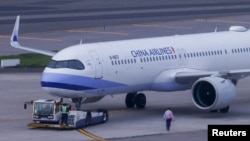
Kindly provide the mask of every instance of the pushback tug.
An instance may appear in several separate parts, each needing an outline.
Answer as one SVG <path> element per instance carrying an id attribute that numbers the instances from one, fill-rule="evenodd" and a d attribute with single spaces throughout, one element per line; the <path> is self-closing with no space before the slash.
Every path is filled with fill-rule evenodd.
<path id="1" fill-rule="evenodd" d="M 27 104 L 31 104 L 32 106 L 32 120 L 33 122 L 28 124 L 29 127 L 34 127 L 55 128 L 66 129 L 81 128 L 86 127 L 92 125 L 104 123 L 108 121 L 108 114 L 107 110 L 103 109 L 92 111 L 72 110 L 71 105 L 62 102 L 62 100 L 61 100 L 40 99 L 33 101 L 24 103 L 24 109 L 27 109 Z M 61 124 L 61 115 L 62 117 L 61 109 L 61 105 L 66 104 L 69 109 L 68 118 L 68 126 Z"/>

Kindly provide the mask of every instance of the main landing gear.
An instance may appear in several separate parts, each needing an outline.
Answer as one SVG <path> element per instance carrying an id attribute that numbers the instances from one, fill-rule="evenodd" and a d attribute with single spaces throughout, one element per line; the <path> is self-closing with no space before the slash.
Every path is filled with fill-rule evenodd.
<path id="1" fill-rule="evenodd" d="M 135 104 L 137 108 L 141 109 L 145 107 L 146 103 L 146 96 L 142 93 L 138 93 L 138 95 L 135 91 L 135 93 L 128 93 L 125 100 L 126 106 L 128 108 L 134 108 Z"/>

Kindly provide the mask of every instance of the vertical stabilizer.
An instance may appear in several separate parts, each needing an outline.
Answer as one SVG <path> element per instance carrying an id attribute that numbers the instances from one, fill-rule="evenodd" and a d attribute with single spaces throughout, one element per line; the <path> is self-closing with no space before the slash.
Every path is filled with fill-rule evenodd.
<path id="1" fill-rule="evenodd" d="M 19 27 L 20 15 L 18 15 L 16 19 L 15 26 L 14 27 L 10 41 L 13 42 L 18 42 L 18 37 Z"/>

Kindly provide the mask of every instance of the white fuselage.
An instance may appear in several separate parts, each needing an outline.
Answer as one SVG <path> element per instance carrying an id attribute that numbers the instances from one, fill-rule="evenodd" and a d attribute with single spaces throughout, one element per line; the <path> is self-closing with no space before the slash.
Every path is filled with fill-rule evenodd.
<path id="1" fill-rule="evenodd" d="M 89 97 L 123 93 L 135 92 L 147 90 L 160 91 L 173 91 L 189 89 L 193 83 L 181 84 L 176 82 L 175 77 L 176 73 L 184 71 L 224 71 L 240 69 L 250 69 L 250 63 L 248 63 L 250 51 L 250 31 L 227 31 L 223 32 L 218 32 L 172 36 L 118 41 L 95 43 L 76 45 L 62 50 L 53 56 L 52 60 L 56 61 L 74 60 L 78 60 L 84 65 L 84 69 L 75 69 L 64 67 L 48 67 L 44 70 L 41 82 L 42 87 L 51 94 L 62 97 Z"/>

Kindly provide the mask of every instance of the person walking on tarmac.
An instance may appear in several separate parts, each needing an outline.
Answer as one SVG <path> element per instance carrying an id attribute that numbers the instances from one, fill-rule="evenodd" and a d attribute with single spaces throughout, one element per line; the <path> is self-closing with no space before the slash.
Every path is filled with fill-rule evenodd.
<path id="1" fill-rule="evenodd" d="M 69 109 L 67 105 L 68 104 L 63 104 L 61 108 L 62 113 L 62 117 L 61 118 L 62 124 L 66 124 L 64 125 L 68 126 L 68 115 Z"/>
<path id="2" fill-rule="evenodd" d="M 167 109 L 164 114 L 163 117 L 163 118 L 166 122 L 166 128 L 168 132 L 170 129 L 171 123 L 174 119 L 174 117 L 173 113 L 170 108 L 167 108 Z"/>

